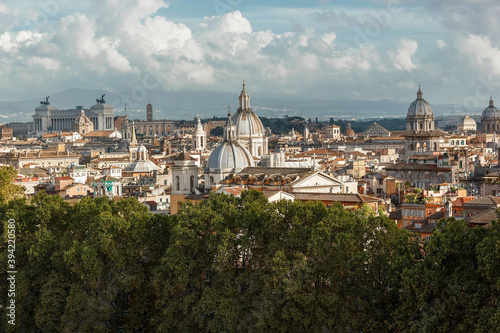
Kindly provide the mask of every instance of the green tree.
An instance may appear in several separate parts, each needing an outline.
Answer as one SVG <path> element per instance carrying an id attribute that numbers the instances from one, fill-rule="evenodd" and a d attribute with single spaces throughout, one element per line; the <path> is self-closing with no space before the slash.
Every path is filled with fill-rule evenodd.
<path id="1" fill-rule="evenodd" d="M 223 136 L 224 128 L 221 126 L 217 126 L 219 127 L 216 127 L 210 131 L 210 135 L 215 136 Z"/>
<path id="2" fill-rule="evenodd" d="M 481 267 L 480 254 L 480 244 L 486 245 L 485 240 L 489 232 L 486 228 L 470 228 L 462 221 L 458 221 L 450 218 L 441 222 L 429 240 L 424 245 L 423 250 L 425 254 L 422 260 L 402 273 L 402 278 L 405 282 L 401 297 L 406 300 L 394 311 L 394 315 L 398 330 L 402 331 L 429 332 L 476 332 L 497 331 L 500 326 L 491 326 L 491 314 L 495 312 L 496 308 L 491 291 L 492 286 L 484 274 L 485 270 Z"/>
<path id="3" fill-rule="evenodd" d="M 0 204 L 5 203 L 10 200 L 21 197 L 24 193 L 24 187 L 11 184 L 17 175 L 17 171 L 14 167 L 10 166 L 2 166 L 0 169 Z"/>

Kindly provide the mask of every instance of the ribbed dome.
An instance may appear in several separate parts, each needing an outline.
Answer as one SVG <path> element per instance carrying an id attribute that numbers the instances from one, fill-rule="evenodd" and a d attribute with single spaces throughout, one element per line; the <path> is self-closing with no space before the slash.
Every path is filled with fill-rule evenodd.
<path id="1" fill-rule="evenodd" d="M 475 126 L 477 125 L 474 119 L 468 116 L 463 117 L 465 118 L 460 119 L 459 124 L 457 125 L 467 127 L 471 126 Z"/>
<path id="2" fill-rule="evenodd" d="M 229 172 L 233 171 L 236 172 L 240 171 L 246 167 L 253 166 L 253 158 L 249 151 L 237 142 L 233 141 L 225 141 L 213 150 L 209 157 L 207 165 L 210 172 Z"/>
<path id="3" fill-rule="evenodd" d="M 419 87 L 419 91 L 417 93 L 417 99 L 412 103 L 411 104 L 408 110 L 407 116 L 433 116 L 433 112 L 431 107 L 429 103 L 423 99 L 423 94 Z"/>
<path id="4" fill-rule="evenodd" d="M 490 99 L 489 106 L 485 109 L 484 109 L 482 113 L 481 122 L 485 121 L 486 120 L 493 120 L 500 119 L 500 112 L 494 105 L 494 103 L 492 99 Z"/>
<path id="5" fill-rule="evenodd" d="M 89 125 L 93 124 L 91 120 L 84 114 L 84 111 L 85 110 L 81 109 L 81 114 L 75 119 L 75 123 L 79 125 Z"/>
<path id="6" fill-rule="evenodd" d="M 159 170 L 159 167 L 155 165 L 152 161 L 148 160 L 138 160 L 131 163 L 126 167 L 123 170 L 123 172 L 141 173 L 150 172 L 154 171 Z"/>
<path id="7" fill-rule="evenodd" d="M 247 137 L 264 136 L 264 127 L 261 121 L 257 115 L 250 109 L 243 110 L 239 109 L 233 116 L 232 119 L 236 126 L 236 137 Z"/>

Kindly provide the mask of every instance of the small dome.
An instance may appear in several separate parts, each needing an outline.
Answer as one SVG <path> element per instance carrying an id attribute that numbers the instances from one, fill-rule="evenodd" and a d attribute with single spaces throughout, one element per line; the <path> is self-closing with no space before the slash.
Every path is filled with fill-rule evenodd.
<path id="1" fill-rule="evenodd" d="M 147 173 L 161 169 L 152 162 L 153 161 L 147 160 L 137 160 L 132 162 L 123 169 L 123 172 L 140 173 Z"/>
<path id="2" fill-rule="evenodd" d="M 465 118 L 460 119 L 459 124 L 461 126 L 475 126 L 477 125 L 474 119 L 468 116 L 463 117 Z"/>
<path id="3" fill-rule="evenodd" d="M 346 127 L 345 134 L 345 136 L 353 136 L 355 135 L 355 131 L 351 128 L 351 123 L 348 123 Z"/>
<path id="4" fill-rule="evenodd" d="M 481 122 L 485 121 L 492 120 L 500 119 L 500 112 L 494 105 L 494 103 L 492 99 L 490 99 L 489 104 L 489 106 L 485 109 L 484 109 L 482 113 Z"/>
<path id="5" fill-rule="evenodd" d="M 433 112 L 431 107 L 429 103 L 423 99 L 423 94 L 419 87 L 419 91 L 417 93 L 417 99 L 412 103 L 411 104 L 408 110 L 407 116 L 413 117 L 414 116 L 433 116 Z"/>
<path id="6" fill-rule="evenodd" d="M 253 166 L 253 158 L 249 151 L 237 142 L 233 141 L 225 141 L 213 150 L 208 160 L 207 166 L 210 172 L 238 172 L 249 166 Z"/>
<path id="7" fill-rule="evenodd" d="M 75 123 L 79 125 L 93 125 L 92 121 L 84 114 L 84 110 L 82 108 L 81 110 L 81 114 L 75 119 Z"/>

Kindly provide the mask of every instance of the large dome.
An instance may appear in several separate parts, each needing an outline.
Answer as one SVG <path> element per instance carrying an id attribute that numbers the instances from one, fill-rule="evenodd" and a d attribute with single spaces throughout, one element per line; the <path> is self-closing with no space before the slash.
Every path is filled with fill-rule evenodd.
<path id="1" fill-rule="evenodd" d="M 257 115 L 250 109 L 244 110 L 239 109 L 233 116 L 233 119 L 232 119 L 236 126 L 236 134 L 238 137 L 242 137 L 246 136 L 250 137 L 259 136 L 264 136 L 264 127 L 261 121 Z"/>
<path id="2" fill-rule="evenodd" d="M 417 93 L 417 99 L 413 102 L 411 104 L 408 110 L 407 116 L 433 116 L 433 112 L 431 107 L 429 103 L 425 100 L 423 98 L 423 94 L 419 87 L 419 91 Z"/>
<path id="3" fill-rule="evenodd" d="M 240 171 L 246 167 L 253 166 L 253 158 L 249 151 L 237 142 L 233 141 L 225 141 L 213 150 L 208 160 L 207 166 L 210 172 L 236 172 Z"/>
<path id="4" fill-rule="evenodd" d="M 485 119 L 486 120 L 500 119 L 500 112 L 494 105 L 494 103 L 492 99 L 490 99 L 489 104 L 489 106 L 485 109 L 484 109 L 482 113 L 481 121 L 482 123 Z"/>
<path id="5" fill-rule="evenodd" d="M 240 103 L 239 107 L 237 111 L 232 117 L 232 121 L 236 126 L 236 135 L 238 138 L 247 137 L 263 137 L 265 133 L 264 127 L 261 121 L 258 116 L 254 113 L 250 107 L 249 101 L 250 97 L 245 88 L 245 84 L 243 84 L 243 88 L 240 94 L 239 99 Z"/>

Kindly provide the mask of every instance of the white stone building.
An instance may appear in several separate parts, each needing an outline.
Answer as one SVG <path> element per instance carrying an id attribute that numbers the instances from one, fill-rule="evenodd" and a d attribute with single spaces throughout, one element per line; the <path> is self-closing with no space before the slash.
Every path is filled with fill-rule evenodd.
<path id="1" fill-rule="evenodd" d="M 83 106 L 78 106 L 74 109 L 66 110 L 60 110 L 50 104 L 47 96 L 46 101 L 42 101 L 40 106 L 35 109 L 35 113 L 33 116 L 33 123 L 34 131 L 37 136 L 50 131 L 67 131 L 71 130 L 77 118 L 81 115 L 83 110 L 84 115 L 90 119 L 94 126 L 94 130 L 99 131 L 110 131 L 114 130 L 114 107 L 105 103 L 102 95 L 101 99 L 96 99 L 97 103 L 89 109 L 83 109 Z"/>

